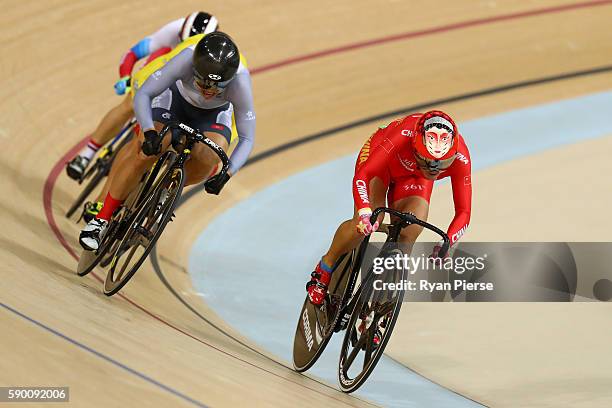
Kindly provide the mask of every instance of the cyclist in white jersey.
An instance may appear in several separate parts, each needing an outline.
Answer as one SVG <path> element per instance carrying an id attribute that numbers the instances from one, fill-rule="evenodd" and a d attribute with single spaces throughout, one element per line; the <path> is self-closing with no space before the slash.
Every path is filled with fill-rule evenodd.
<path id="1" fill-rule="evenodd" d="M 200 34 L 206 34 L 216 31 L 219 27 L 217 17 L 205 12 L 194 12 L 185 17 L 177 19 L 165 25 L 157 31 L 141 40 L 122 56 L 119 68 L 119 80 L 114 84 L 115 92 L 119 95 L 123 95 L 130 90 L 132 72 L 136 62 L 148 56 L 147 63 L 162 55 L 166 54 L 183 41 L 192 36 Z M 78 181 L 84 173 L 97 151 L 117 134 L 126 121 L 133 116 L 132 99 L 128 94 L 123 101 L 108 112 L 88 139 L 86 146 L 66 165 L 68 176 Z"/>
<path id="2" fill-rule="evenodd" d="M 162 140 L 158 133 L 166 121 L 182 121 L 199 130 L 226 151 L 230 142 L 232 111 L 235 117 L 239 141 L 230 158 L 229 172 L 209 177 L 219 165 L 219 158 L 202 144 L 195 145 L 190 159 L 186 164 L 186 186 L 206 180 L 206 191 L 212 194 L 218 194 L 231 177 L 244 165 L 252 149 L 255 135 L 255 115 L 249 70 L 241 62 L 240 54 L 233 40 L 226 33 L 216 32 L 203 37 L 195 47 L 186 48 L 173 58 L 161 69 L 153 73 L 137 91 L 134 100 L 134 111 L 142 130 L 138 137 L 119 153 L 110 174 L 111 184 L 101 211 L 81 232 L 79 242 L 85 250 L 96 250 L 113 213 L 123 202 L 131 190 L 135 188 L 144 173 L 170 144 L 170 136 Z"/>

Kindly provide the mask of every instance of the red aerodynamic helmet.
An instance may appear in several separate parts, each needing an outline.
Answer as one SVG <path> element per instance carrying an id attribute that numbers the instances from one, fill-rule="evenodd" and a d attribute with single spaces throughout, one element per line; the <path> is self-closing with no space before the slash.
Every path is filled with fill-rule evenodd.
<path id="1" fill-rule="evenodd" d="M 458 148 L 458 131 L 455 123 L 451 117 L 442 111 L 433 110 L 425 113 L 418 120 L 415 127 L 415 134 L 412 141 L 415 158 L 419 167 L 433 173 L 438 172 L 447 168 L 452 164 L 456 156 Z"/>

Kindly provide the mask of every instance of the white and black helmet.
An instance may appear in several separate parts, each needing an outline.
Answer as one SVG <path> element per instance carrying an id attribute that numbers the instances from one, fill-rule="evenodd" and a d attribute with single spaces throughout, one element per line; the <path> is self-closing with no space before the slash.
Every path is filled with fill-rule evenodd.
<path id="1" fill-rule="evenodd" d="M 217 18 L 209 13 L 203 12 L 194 12 L 187 16 L 179 34 L 181 41 L 183 41 L 192 36 L 200 34 L 208 34 L 216 31 L 219 27 Z"/>

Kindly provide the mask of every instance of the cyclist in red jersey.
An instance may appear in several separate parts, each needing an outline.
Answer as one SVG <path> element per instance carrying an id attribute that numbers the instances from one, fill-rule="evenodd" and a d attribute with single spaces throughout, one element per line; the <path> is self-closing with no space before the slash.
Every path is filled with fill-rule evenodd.
<path id="1" fill-rule="evenodd" d="M 342 223 L 337 230 L 330 248 L 317 265 L 306 286 L 310 301 L 314 304 L 321 304 L 325 297 L 333 268 L 340 256 L 358 246 L 364 236 L 376 231 L 383 215 L 372 226 L 370 219 L 373 209 L 385 205 L 385 198 L 390 207 L 403 212 L 410 212 L 420 219 L 427 220 L 431 194 L 435 180 L 450 177 L 452 185 L 455 215 L 447 231 L 452 246 L 462 236 L 469 224 L 471 209 L 471 167 L 469 151 L 452 118 L 442 111 L 431 111 L 415 114 L 394 121 L 385 127 L 377 130 L 366 142 L 358 155 L 353 182 L 353 192 L 355 207 L 353 218 Z M 414 243 L 422 230 L 422 226 L 412 225 L 401 231 L 400 243 Z M 437 255 L 438 245 L 433 255 Z"/>

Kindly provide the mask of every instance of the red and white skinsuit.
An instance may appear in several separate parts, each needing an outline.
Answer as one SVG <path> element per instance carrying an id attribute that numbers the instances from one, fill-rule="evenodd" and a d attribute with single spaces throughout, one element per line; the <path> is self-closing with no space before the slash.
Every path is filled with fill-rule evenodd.
<path id="1" fill-rule="evenodd" d="M 412 138 L 416 136 L 415 126 L 421 114 L 415 114 L 392 122 L 386 127 L 378 130 L 371 136 L 361 149 L 356 164 L 353 182 L 353 192 L 354 200 L 357 210 L 365 209 L 370 207 L 369 193 L 369 183 L 374 177 L 378 177 L 387 187 L 387 202 L 392 206 L 398 200 L 412 196 L 422 197 L 429 203 L 433 187 L 434 181 L 426 178 L 417 166 L 412 147 Z M 450 177 L 452 186 L 455 211 L 455 215 L 447 230 L 452 245 L 462 236 L 469 224 L 471 211 L 471 167 L 469 151 L 462 136 L 457 134 L 458 150 L 454 161 L 446 170 L 442 170 L 437 179 Z"/>

